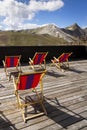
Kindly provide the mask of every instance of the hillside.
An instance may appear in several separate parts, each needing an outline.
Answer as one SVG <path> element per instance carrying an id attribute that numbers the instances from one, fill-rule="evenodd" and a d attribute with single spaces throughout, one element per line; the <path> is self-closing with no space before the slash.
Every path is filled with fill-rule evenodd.
<path id="1" fill-rule="evenodd" d="M 64 39 L 56 37 L 51 36 L 47 34 L 37 35 L 39 34 L 33 34 L 25 32 L 19 32 L 21 31 L 16 32 L 10 31 L 12 32 L 8 31 L 6 32 L 0 32 L 0 46 L 39 46 L 44 45 L 42 46 L 49 45 L 59 45 L 61 44 L 66 45 L 67 43 Z"/>

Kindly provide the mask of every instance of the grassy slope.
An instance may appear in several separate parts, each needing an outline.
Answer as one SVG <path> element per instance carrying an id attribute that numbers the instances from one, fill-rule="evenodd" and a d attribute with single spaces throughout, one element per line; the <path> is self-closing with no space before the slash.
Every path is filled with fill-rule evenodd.
<path id="1" fill-rule="evenodd" d="M 46 35 L 40 35 L 32 34 L 24 32 L 0 32 L 0 45 L 3 46 L 1 45 L 10 46 L 34 46 L 39 45 L 37 46 L 44 45 L 42 46 L 47 45 L 58 45 L 64 44 L 68 43 L 64 40 L 59 38 L 53 37 L 49 35 L 45 34 Z"/>
<path id="2" fill-rule="evenodd" d="M 66 42 L 66 41 L 61 38 L 54 37 L 47 34 L 40 35 L 34 34 L 32 34 L 28 32 L 22 31 L 21 33 L 20 31 L 18 32 L 6 31 L 8 32 L 4 31 L 6 32 L 0 32 L 0 46 L 46 46 L 55 45 L 53 46 L 62 45 L 87 45 L 87 42 L 84 43 L 83 41 L 80 41 L 80 43 L 76 43 L 76 42 L 71 44 L 71 43 Z"/>

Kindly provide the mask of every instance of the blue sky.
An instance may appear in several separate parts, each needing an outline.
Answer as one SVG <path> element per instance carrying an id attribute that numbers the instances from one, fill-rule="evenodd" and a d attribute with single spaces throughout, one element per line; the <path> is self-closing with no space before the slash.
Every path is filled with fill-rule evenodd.
<path id="1" fill-rule="evenodd" d="M 87 27 L 87 0 L 0 0 L 0 30 L 13 30 L 24 29 L 33 28 L 47 24 L 52 23 L 57 25 L 57 26 L 62 28 L 65 27 L 69 26 L 75 23 L 76 23 L 81 27 Z"/>

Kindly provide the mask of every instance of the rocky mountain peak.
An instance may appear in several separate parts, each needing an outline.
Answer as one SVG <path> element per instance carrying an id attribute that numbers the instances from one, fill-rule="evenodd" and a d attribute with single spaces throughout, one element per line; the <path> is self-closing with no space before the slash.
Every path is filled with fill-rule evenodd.
<path id="1" fill-rule="evenodd" d="M 68 30 L 69 30 L 73 31 L 77 29 L 81 29 L 79 25 L 76 23 L 75 23 L 72 25 L 65 28 Z"/>
<path id="2" fill-rule="evenodd" d="M 55 37 L 62 38 L 69 42 L 72 42 L 73 41 L 73 37 L 71 35 L 67 34 L 63 31 L 62 32 L 61 28 L 58 27 L 54 24 L 47 24 L 49 25 L 45 25 L 41 27 L 34 30 L 33 31 L 34 33 L 39 34 L 48 34 Z"/>
<path id="3" fill-rule="evenodd" d="M 84 35 L 84 30 L 76 23 L 73 24 L 73 25 L 66 27 L 64 31 L 69 34 L 76 37 L 82 37 L 80 36 Z"/>

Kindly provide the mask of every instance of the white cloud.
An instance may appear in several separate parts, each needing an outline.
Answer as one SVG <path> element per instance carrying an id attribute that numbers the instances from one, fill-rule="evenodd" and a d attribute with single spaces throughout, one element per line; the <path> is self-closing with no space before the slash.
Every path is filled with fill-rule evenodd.
<path id="1" fill-rule="evenodd" d="M 24 21 L 28 20 L 32 20 L 35 16 L 37 12 L 42 11 L 54 11 L 60 9 L 62 7 L 63 7 L 64 4 L 62 0 L 37 0 L 39 1 L 35 0 L 30 0 L 29 3 L 30 4 L 24 4 L 26 3 L 19 2 L 16 0 L 0 0 L 0 16 L 4 16 L 4 17 L 3 21 L 2 19 L 3 25 L 7 26 L 7 28 L 12 29 L 17 29 L 21 27 L 22 29 L 22 26 L 25 26 L 23 23 L 24 23 Z M 27 24 L 26 23 L 26 27 L 28 27 L 32 24 Z"/>
<path id="2" fill-rule="evenodd" d="M 19 24 L 18 29 L 16 26 L 16 30 L 27 29 L 31 29 L 36 28 L 41 26 L 42 25 L 33 24 L 29 24 L 31 23 L 24 24 L 20 23 L 20 26 Z"/>

